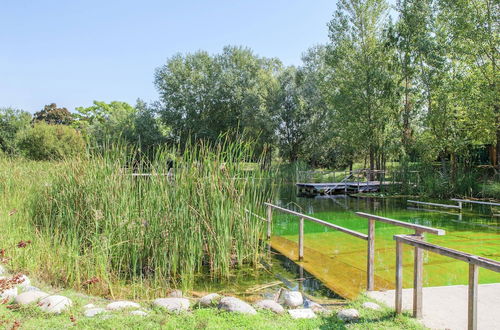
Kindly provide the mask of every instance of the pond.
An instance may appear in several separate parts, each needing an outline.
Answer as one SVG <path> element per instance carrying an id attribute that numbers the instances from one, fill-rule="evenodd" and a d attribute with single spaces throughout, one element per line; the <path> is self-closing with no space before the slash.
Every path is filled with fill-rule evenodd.
<path id="1" fill-rule="evenodd" d="M 417 208 L 407 203 L 405 198 L 350 197 L 344 195 L 322 196 L 314 198 L 298 197 L 294 186 L 286 186 L 281 189 L 279 205 L 366 234 L 368 225 L 367 219 L 357 216 L 354 212 L 359 211 L 417 224 L 443 229 L 447 232 L 445 236 L 425 235 L 427 242 L 500 261 L 500 217 L 493 215 L 499 211 L 488 206 L 465 204 L 463 211 L 423 207 Z M 327 281 L 343 283 L 346 279 L 354 293 L 362 291 L 366 284 L 366 241 L 306 220 L 304 224 L 304 263 L 309 263 L 309 267 L 317 267 L 315 275 L 331 288 L 334 284 Z M 376 289 L 394 289 L 395 265 L 395 245 L 392 235 L 414 233 L 410 230 L 377 221 L 375 233 L 375 279 Z M 468 284 L 468 263 L 424 251 L 424 286 L 436 286 Z M 298 235 L 298 217 L 273 211 L 273 244 L 287 250 L 294 249 L 289 254 L 296 259 Z M 404 254 L 404 287 L 413 287 L 413 248 L 405 245 Z M 480 268 L 479 283 L 493 283 L 500 282 L 500 274 Z M 449 201 L 433 201 L 444 203 L 454 204 Z M 350 296 L 348 292 L 343 296 Z"/>

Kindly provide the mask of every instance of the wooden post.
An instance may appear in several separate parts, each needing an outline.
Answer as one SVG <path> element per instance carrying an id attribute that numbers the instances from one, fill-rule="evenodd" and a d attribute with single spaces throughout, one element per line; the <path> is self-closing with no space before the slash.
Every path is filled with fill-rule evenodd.
<path id="1" fill-rule="evenodd" d="M 413 316 L 418 319 L 422 319 L 422 297 L 423 275 L 423 251 L 421 248 L 415 247 L 414 258 L 414 282 L 413 305 Z M 422 239 L 423 237 L 421 232 L 417 230 L 415 235 Z"/>
<path id="2" fill-rule="evenodd" d="M 460 201 L 459 200 L 458 205 L 461 212 L 462 209 L 462 202 Z"/>
<path id="3" fill-rule="evenodd" d="M 367 291 L 374 291 L 374 265 L 375 243 L 375 220 L 370 218 L 368 221 L 368 241 L 367 239 L 368 244 L 367 265 Z"/>
<path id="4" fill-rule="evenodd" d="M 396 313 L 401 314 L 402 312 L 402 299 L 403 277 L 403 243 L 397 241 L 396 244 L 396 282 L 395 299 L 395 303 Z"/>
<path id="5" fill-rule="evenodd" d="M 301 217 L 299 220 L 299 261 L 303 260 L 304 252 L 304 218 Z"/>
<path id="6" fill-rule="evenodd" d="M 269 204 L 268 206 L 267 213 L 267 238 L 268 240 L 271 238 L 271 234 L 272 216 L 272 208 Z"/>
<path id="7" fill-rule="evenodd" d="M 468 330 L 477 330 L 477 306 L 478 284 L 478 271 L 479 267 L 474 264 L 469 264 L 469 273 L 468 296 Z"/>

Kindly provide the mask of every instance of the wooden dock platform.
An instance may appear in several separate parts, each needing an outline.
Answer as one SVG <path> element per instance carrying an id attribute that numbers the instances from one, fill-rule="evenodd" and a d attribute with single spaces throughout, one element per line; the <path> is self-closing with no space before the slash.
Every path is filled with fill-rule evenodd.
<path id="1" fill-rule="evenodd" d="M 392 182 L 380 181 L 365 181 L 363 182 L 344 182 L 322 183 L 296 183 L 297 189 L 298 187 L 299 194 L 308 196 L 325 195 L 342 194 L 349 193 L 372 192 L 379 192 L 382 186 L 388 186 L 393 184 Z"/>

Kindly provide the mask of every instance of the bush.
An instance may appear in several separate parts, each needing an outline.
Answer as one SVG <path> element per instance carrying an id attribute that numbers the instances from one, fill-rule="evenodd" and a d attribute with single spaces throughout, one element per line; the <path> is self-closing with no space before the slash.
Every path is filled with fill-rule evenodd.
<path id="1" fill-rule="evenodd" d="M 62 125 L 52 125 L 42 122 L 38 122 L 31 128 L 23 131 L 18 134 L 17 144 L 22 153 L 27 157 L 34 160 L 53 160 L 62 159 L 66 157 L 73 157 L 83 152 L 85 148 L 85 143 L 80 133 L 73 128 Z"/>

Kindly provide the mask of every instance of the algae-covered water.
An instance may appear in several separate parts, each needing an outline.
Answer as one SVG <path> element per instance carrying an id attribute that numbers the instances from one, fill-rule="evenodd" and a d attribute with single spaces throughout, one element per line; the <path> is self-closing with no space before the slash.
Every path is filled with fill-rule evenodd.
<path id="1" fill-rule="evenodd" d="M 386 198 L 352 197 L 342 195 L 314 198 L 297 197 L 294 187 L 284 187 L 281 192 L 280 205 L 365 234 L 368 226 L 367 219 L 358 216 L 353 212 L 360 211 L 403 221 L 443 229 L 447 232 L 445 236 L 425 235 L 427 241 L 435 244 L 500 261 L 500 217 L 494 215 L 500 211 L 489 206 L 466 204 L 462 212 L 448 209 L 415 207 L 407 203 L 405 198 Z M 305 263 L 310 263 L 309 268 L 319 264 L 323 282 L 335 281 L 335 276 L 331 279 L 329 275 L 352 276 L 352 286 L 361 291 L 365 287 L 366 261 L 366 241 L 306 220 L 304 228 Z M 396 234 L 411 234 L 411 230 L 383 223 L 376 222 L 375 241 L 375 280 L 377 289 L 389 289 L 394 287 L 395 267 L 395 244 L 392 237 Z M 424 286 L 436 286 L 468 284 L 468 264 L 460 261 L 428 252 L 424 252 Z M 273 220 L 273 236 L 293 247 L 298 240 L 298 218 L 293 216 L 274 211 Z M 406 246 L 404 250 L 404 287 L 413 287 L 413 248 Z M 500 274 L 480 268 L 479 283 L 491 283 L 500 282 Z M 443 203 L 455 204 L 449 201 L 435 201 Z M 296 256 L 296 251 L 291 251 L 292 258 Z"/>

